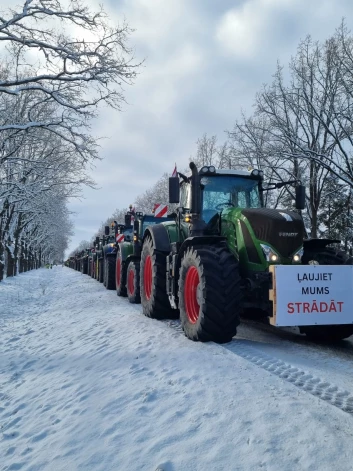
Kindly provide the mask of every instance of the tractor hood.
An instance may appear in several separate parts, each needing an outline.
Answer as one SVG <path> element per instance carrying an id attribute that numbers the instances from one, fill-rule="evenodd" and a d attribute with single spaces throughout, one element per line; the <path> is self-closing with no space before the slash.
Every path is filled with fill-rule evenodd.
<path id="1" fill-rule="evenodd" d="M 303 243 L 305 232 L 303 220 L 299 214 L 295 212 L 286 210 L 279 210 L 263 208 L 257 209 L 243 209 L 242 214 L 248 221 L 256 237 L 259 241 L 266 242 L 270 245 L 283 257 L 290 257 Z"/>

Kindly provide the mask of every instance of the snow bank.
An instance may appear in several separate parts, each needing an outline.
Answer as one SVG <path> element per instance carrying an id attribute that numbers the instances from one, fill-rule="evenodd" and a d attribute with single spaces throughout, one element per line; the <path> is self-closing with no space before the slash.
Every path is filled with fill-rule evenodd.
<path id="1" fill-rule="evenodd" d="M 351 415 L 292 385 L 237 354 L 237 339 L 225 346 L 193 343 L 184 337 L 177 322 L 160 322 L 145 318 L 141 313 L 141 307 L 132 305 L 90 278 L 67 268 L 55 267 L 51 270 L 43 269 L 23 274 L 0 284 L 0 364 L 1 378 L 0 401 L 0 420 L 2 436 L 0 443 L 0 462 L 3 470 L 92 470 L 153 471 L 159 468 L 165 471 L 246 470 L 333 470 L 351 470 L 353 466 L 353 419 Z"/>

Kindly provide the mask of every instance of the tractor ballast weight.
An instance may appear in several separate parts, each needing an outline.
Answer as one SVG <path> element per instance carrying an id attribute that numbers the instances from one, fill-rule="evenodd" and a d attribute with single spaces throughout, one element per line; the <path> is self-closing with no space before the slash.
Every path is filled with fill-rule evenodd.
<path id="1" fill-rule="evenodd" d="M 169 179 L 170 203 L 180 203 L 173 221 L 167 221 L 147 229 L 144 235 L 141 260 L 141 296 L 143 311 L 146 316 L 159 319 L 180 314 L 182 326 L 186 335 L 193 340 L 225 342 L 230 340 L 235 334 L 241 317 L 256 310 L 271 322 L 276 318 L 277 295 L 285 293 L 276 293 L 273 266 L 282 267 L 278 272 L 284 277 L 295 272 L 303 273 L 309 265 L 352 265 L 352 259 L 327 246 L 340 241 L 328 239 L 307 240 L 305 228 L 300 212 L 305 206 L 305 189 L 298 180 L 275 183 L 263 187 L 263 173 L 256 169 L 249 171 L 216 169 L 212 166 L 205 166 L 198 170 L 194 163 L 190 163 L 191 176 L 180 175 Z M 329 339 L 345 338 L 353 333 L 353 313 L 329 322 L 336 325 L 327 325 L 327 319 L 313 316 L 313 326 L 308 319 L 298 322 L 301 331 L 313 337 Z M 287 185 L 295 185 L 295 205 L 298 212 L 265 208 L 263 204 L 263 193 Z M 353 279 L 353 268 L 346 273 L 351 273 L 347 287 Z"/>

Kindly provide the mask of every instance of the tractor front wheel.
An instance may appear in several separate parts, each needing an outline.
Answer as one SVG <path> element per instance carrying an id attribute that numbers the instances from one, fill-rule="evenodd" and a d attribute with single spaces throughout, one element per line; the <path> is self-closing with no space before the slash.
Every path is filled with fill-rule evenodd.
<path id="1" fill-rule="evenodd" d="M 128 266 L 127 271 L 127 294 L 129 302 L 134 304 L 138 304 L 141 302 L 140 291 L 140 262 L 131 261 Z"/>
<path id="2" fill-rule="evenodd" d="M 98 281 L 101 283 L 103 283 L 104 279 L 104 260 L 102 257 L 99 261 L 99 276 Z"/>
<path id="3" fill-rule="evenodd" d="M 141 256 L 140 269 L 140 288 L 141 302 L 143 310 L 143 314 L 148 317 L 157 319 L 176 318 L 180 317 L 178 311 L 171 308 L 166 291 L 166 255 L 155 249 L 151 238 L 147 237 L 143 244 Z"/>
<path id="4" fill-rule="evenodd" d="M 126 283 L 126 274 L 125 265 L 122 260 L 122 255 L 120 249 L 117 253 L 116 262 L 116 269 L 115 273 L 116 279 L 116 287 L 117 295 L 120 296 L 125 297 L 127 296 Z"/>
<path id="5" fill-rule="evenodd" d="M 114 290 L 116 288 L 115 281 L 115 274 L 116 262 L 115 257 L 116 256 L 112 255 L 106 258 L 105 263 L 105 285 L 106 289 L 110 290 Z"/>
<path id="6" fill-rule="evenodd" d="M 238 262 L 225 245 L 190 247 L 185 253 L 181 263 L 179 282 L 179 304 L 181 324 L 185 334 L 189 339 L 197 341 L 213 341 L 219 343 L 229 342 L 236 334 L 240 319 L 242 297 L 241 292 L 241 279 L 239 273 Z"/>

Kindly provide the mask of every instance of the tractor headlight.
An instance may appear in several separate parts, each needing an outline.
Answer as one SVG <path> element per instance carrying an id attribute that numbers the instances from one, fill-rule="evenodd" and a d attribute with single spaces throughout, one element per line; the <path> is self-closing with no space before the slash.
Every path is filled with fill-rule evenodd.
<path id="1" fill-rule="evenodd" d="M 258 178 L 263 179 L 264 174 L 262 170 L 254 169 L 251 171 L 251 175 Z"/>
<path id="2" fill-rule="evenodd" d="M 203 166 L 200 170 L 199 172 L 200 174 L 205 173 L 216 173 L 216 169 L 213 165 L 211 166 Z"/>
<path id="3" fill-rule="evenodd" d="M 278 254 L 270 247 L 269 246 L 264 244 L 260 244 L 263 251 L 265 257 L 268 262 L 274 263 L 279 262 L 280 258 Z"/>
<path id="4" fill-rule="evenodd" d="M 110 242 L 109 247 L 113 248 L 115 245 L 116 244 L 111 243 Z"/>
<path id="5" fill-rule="evenodd" d="M 292 261 L 295 263 L 300 263 L 301 261 L 301 259 L 303 255 L 304 251 L 303 247 L 301 248 L 296 252 L 295 253 L 292 258 Z"/>

